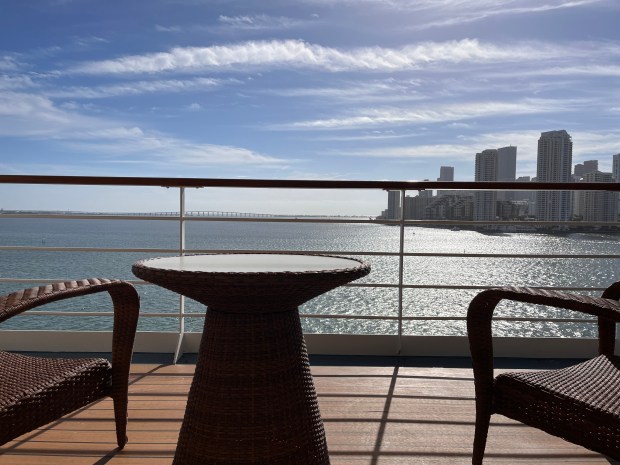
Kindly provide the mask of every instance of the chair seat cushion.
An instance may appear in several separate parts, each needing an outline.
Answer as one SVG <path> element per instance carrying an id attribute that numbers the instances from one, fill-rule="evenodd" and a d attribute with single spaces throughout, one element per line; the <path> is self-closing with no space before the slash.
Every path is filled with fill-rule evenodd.
<path id="1" fill-rule="evenodd" d="M 595 358 L 567 368 L 541 371 L 505 373 L 496 377 L 494 389 L 494 411 L 590 449 L 616 456 L 620 455 L 620 358 L 601 355 Z"/>
<path id="2" fill-rule="evenodd" d="M 106 359 L 98 358 L 78 359 L 34 357 L 6 352 L 0 352 L 0 423 L 3 427 L 0 432 L 0 445 L 5 443 L 27 432 L 44 425 L 64 415 L 110 394 L 111 390 L 111 365 Z"/>

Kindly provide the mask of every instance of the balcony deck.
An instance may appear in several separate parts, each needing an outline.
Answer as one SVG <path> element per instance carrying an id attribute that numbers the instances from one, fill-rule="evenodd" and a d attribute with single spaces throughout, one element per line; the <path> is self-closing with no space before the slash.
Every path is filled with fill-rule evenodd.
<path id="1" fill-rule="evenodd" d="M 469 464 L 474 421 L 474 398 L 472 373 L 470 368 L 436 368 L 405 361 L 389 363 L 359 363 L 359 357 L 324 358 L 318 363 L 314 363 L 312 368 L 326 430 L 332 465 Z M 116 451 L 111 401 L 104 400 L 50 425 L 0 447 L 0 465 L 167 465 L 171 463 L 194 369 L 192 364 L 145 364 L 133 365 L 130 393 L 129 443 L 123 451 Z M 492 422 L 485 463 L 590 464 L 620 463 L 497 415 Z"/>

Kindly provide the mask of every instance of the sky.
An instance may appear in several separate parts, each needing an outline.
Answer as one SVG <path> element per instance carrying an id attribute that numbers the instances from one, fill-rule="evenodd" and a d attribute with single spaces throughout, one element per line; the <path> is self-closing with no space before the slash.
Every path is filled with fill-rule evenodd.
<path id="1" fill-rule="evenodd" d="M 111 0 L 0 0 L 0 174 L 30 174 L 223 178 L 367 180 L 436 180 L 442 165 L 455 167 L 455 180 L 473 181 L 475 154 L 489 148 L 517 145 L 517 176 L 536 176 L 536 143 L 542 131 L 565 129 L 573 136 L 573 163 L 597 158 L 601 171 L 611 171 L 612 154 L 620 153 L 620 5 L 617 0 Z M 161 192 L 122 190 L 95 195 L 96 189 L 0 186 L 0 208 L 48 208 L 156 211 L 174 208 L 178 200 Z M 208 192 L 195 195 L 190 209 L 278 212 L 295 210 L 328 214 L 340 211 L 331 193 Z M 352 214 L 380 214 L 386 193 L 359 193 L 346 200 Z"/>

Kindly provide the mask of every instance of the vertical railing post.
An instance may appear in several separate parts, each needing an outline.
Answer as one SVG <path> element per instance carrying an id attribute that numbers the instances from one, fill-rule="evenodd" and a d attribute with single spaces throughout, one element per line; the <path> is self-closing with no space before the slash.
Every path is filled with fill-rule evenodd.
<path id="1" fill-rule="evenodd" d="M 185 298 L 183 295 L 179 295 L 179 335 L 176 349 L 173 358 L 173 362 L 175 365 L 182 354 L 182 347 L 185 329 Z M 185 187 L 180 187 L 179 224 L 179 255 L 183 256 L 185 253 Z"/>
<path id="2" fill-rule="evenodd" d="M 405 232 L 405 198 L 406 190 L 402 189 L 400 197 L 400 209 L 399 228 L 400 232 L 399 255 L 399 267 L 398 290 L 398 354 L 400 354 L 402 350 L 403 328 L 403 295 L 404 273 L 404 254 Z"/>

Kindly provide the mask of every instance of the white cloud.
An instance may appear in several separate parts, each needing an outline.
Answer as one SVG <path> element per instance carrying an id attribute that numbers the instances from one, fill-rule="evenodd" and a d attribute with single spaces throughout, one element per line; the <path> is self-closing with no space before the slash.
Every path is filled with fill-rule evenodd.
<path id="1" fill-rule="evenodd" d="M 275 88 L 264 92 L 269 94 L 286 97 L 303 98 L 310 98 L 314 101 L 320 98 L 323 106 L 325 102 L 367 103 L 373 101 L 407 101 L 427 99 L 429 95 L 421 95 L 418 90 L 420 83 L 414 80 L 398 80 L 392 78 L 378 81 L 346 81 L 330 87 L 283 88 Z"/>
<path id="2" fill-rule="evenodd" d="M 193 92 L 212 89 L 222 84 L 224 81 L 215 79 L 205 78 L 197 78 L 189 80 L 163 80 L 141 81 L 129 82 L 121 84 L 115 84 L 92 87 L 72 87 L 60 88 L 48 92 L 47 96 L 58 98 L 78 98 L 93 99 L 135 95 L 140 95 L 148 93 L 164 93 L 187 92 Z"/>
<path id="3" fill-rule="evenodd" d="M 594 76 L 603 77 L 620 77 L 620 66 L 607 64 L 591 64 L 589 65 L 555 66 L 543 67 L 537 67 L 530 69 L 512 69 L 507 73 L 499 74 L 495 72 L 488 73 L 488 77 L 492 77 L 505 76 L 509 75 L 516 78 L 521 77 L 549 76 L 556 77 L 585 76 L 590 77 Z M 614 50 L 609 51 L 608 56 L 618 55 L 618 47 L 615 45 Z"/>
<path id="4" fill-rule="evenodd" d="M 302 22 L 294 19 L 281 16 L 277 17 L 270 16 L 262 14 L 264 15 L 253 15 L 231 16 L 221 15 L 217 18 L 219 23 L 227 27 L 235 29 L 248 30 L 256 30 L 289 29 L 299 26 Z"/>
<path id="5" fill-rule="evenodd" d="M 255 165 L 286 166 L 290 165 L 290 160 L 283 160 L 240 147 L 192 142 L 173 137 L 153 131 L 146 131 L 136 127 L 118 127 L 93 131 L 89 131 L 78 134 L 72 134 L 70 139 L 65 142 L 74 149 L 85 150 L 91 153 L 99 153 L 125 162 L 173 166 L 177 168 L 216 165 Z"/>
<path id="6" fill-rule="evenodd" d="M 63 133 L 68 130 L 79 131 L 86 128 L 102 126 L 103 122 L 77 113 L 57 108 L 51 100 L 42 96 L 18 92 L 0 92 L 0 136 L 21 137 L 55 136 Z"/>
<path id="7" fill-rule="evenodd" d="M 509 0 L 499 4 L 495 1 L 480 0 L 471 2 L 455 0 L 446 0 L 442 2 L 421 2 L 416 6 L 425 9 L 434 8 L 444 8 L 443 14 L 439 15 L 439 19 L 414 26 L 412 29 L 422 30 L 437 27 L 445 27 L 483 20 L 495 16 L 509 16 L 540 13 L 561 9 L 575 8 L 604 2 L 600 0 L 553 0 L 542 4 L 538 1 Z M 413 11 L 418 8 L 411 2 L 397 2 L 396 4 L 407 3 Z M 446 10 L 451 10 L 453 14 L 446 14 Z"/>
<path id="8" fill-rule="evenodd" d="M 18 89 L 31 88 L 36 86 L 31 77 L 26 75 L 0 75 L 0 90 L 14 90 Z"/>
<path id="9" fill-rule="evenodd" d="M 172 32 L 174 33 L 181 32 L 182 28 L 178 26 L 169 26 L 155 25 L 155 30 L 159 32 L 164 32 L 168 33 Z"/>
<path id="10" fill-rule="evenodd" d="M 473 162 L 475 154 L 485 149 L 496 148 L 512 145 L 517 147 L 517 163 L 523 173 L 531 176 L 535 176 L 538 140 L 542 131 L 529 129 L 521 131 L 510 131 L 491 133 L 482 133 L 471 136 L 461 136 L 456 143 L 436 144 L 429 144 L 376 147 L 351 151 L 332 152 L 331 155 L 337 155 L 349 157 L 359 157 L 400 160 L 422 160 L 447 159 L 457 162 Z M 620 131 L 610 133 L 609 131 L 601 132 L 575 131 L 568 130 L 574 143 L 573 152 L 573 159 L 574 163 L 589 159 L 598 159 L 602 169 L 610 170 L 612 154 L 620 153 Z M 543 130 L 552 130 L 561 128 L 548 128 Z"/>
<path id="11" fill-rule="evenodd" d="M 172 72 L 193 72 L 255 68 L 308 68 L 332 72 L 355 71 L 399 71 L 419 69 L 438 63 L 454 64 L 463 63 L 481 63 L 514 62 L 589 56 L 596 54 L 596 49 L 571 46 L 564 47 L 545 43 L 524 43 L 501 46 L 472 39 L 465 39 L 456 41 L 418 43 L 400 48 L 368 47 L 343 50 L 309 43 L 299 40 L 250 41 L 237 44 L 206 47 L 179 47 L 166 52 L 127 56 L 116 59 L 81 63 L 68 71 L 89 74 L 126 74 Z"/>
<path id="12" fill-rule="evenodd" d="M 307 3 L 327 5 L 336 4 L 334 5 L 351 4 L 358 5 L 362 4 L 373 5 L 401 11 L 434 13 L 439 16 L 453 18 L 459 21 L 466 21 L 470 18 L 480 19 L 493 15 L 509 15 L 531 13 L 536 13 L 558 9 L 575 8 L 588 5 L 597 4 L 605 5 L 610 3 L 610 0 L 549 0 L 541 4 L 540 0 L 503 0 L 499 2 L 495 0 L 303 0 Z"/>
<path id="13" fill-rule="evenodd" d="M 109 43 L 109 40 L 101 37 L 93 36 L 87 36 L 85 37 L 76 37 L 73 39 L 76 46 L 80 48 L 91 48 L 93 45 Z"/>
<path id="14" fill-rule="evenodd" d="M 0 56 L 0 71 L 13 71 L 17 70 L 20 66 L 16 59 L 10 56 L 6 55 L 2 56 Z"/>
<path id="15" fill-rule="evenodd" d="M 462 103 L 447 105 L 435 105 L 413 109 L 390 108 L 361 110 L 356 115 L 336 118 L 302 121 L 274 127 L 276 129 L 326 130 L 333 129 L 346 129 L 393 125 L 424 124 L 442 122 L 458 121 L 466 119 L 488 117 L 496 115 L 515 115 L 549 113 L 572 108 L 574 103 L 566 100 L 524 99 L 516 102 L 485 101 Z"/>
<path id="16" fill-rule="evenodd" d="M 189 166 L 218 164 L 237 165 L 241 164 L 260 165 L 287 166 L 290 162 L 253 151 L 247 148 L 189 141 L 133 126 L 127 126 L 111 120 L 86 116 L 76 111 L 56 107 L 52 101 L 45 97 L 24 93 L 0 92 L 0 136 L 45 139 L 79 150 L 83 153 L 98 154 L 105 157 L 108 161 L 127 162 L 126 156 L 131 155 L 137 157 L 129 161 L 144 163 L 154 162 Z"/>

